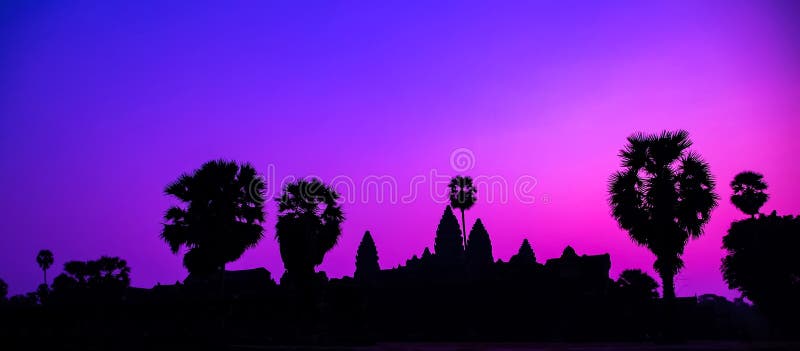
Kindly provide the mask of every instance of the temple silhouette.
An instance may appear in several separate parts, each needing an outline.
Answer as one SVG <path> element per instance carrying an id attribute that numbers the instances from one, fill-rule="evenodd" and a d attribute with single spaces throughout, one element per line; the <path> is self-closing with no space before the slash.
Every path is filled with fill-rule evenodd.
<path id="1" fill-rule="evenodd" d="M 639 271 L 652 285 L 640 284 L 635 273 L 622 285 L 609 276 L 611 257 L 607 254 L 592 255 L 580 254 L 568 245 L 558 257 L 538 262 L 533 245 L 525 238 L 517 252 L 506 261 L 492 258 L 491 237 L 481 219 L 476 220 L 468 236 L 468 250 L 464 249 L 461 231 L 452 209 L 447 205 L 435 233 L 433 252 L 428 247 L 399 266 L 380 270 L 379 253 L 371 233 L 366 231 L 356 254 L 356 270 L 353 277 L 328 279 L 323 271 L 315 273 L 309 283 L 300 283 L 285 271 L 278 284 L 267 269 L 259 268 L 202 274 L 191 273 L 182 282 L 145 288 L 126 287 L 111 299 L 73 303 L 57 285 L 44 304 L 53 326 L 36 331 L 59 339 L 103 330 L 103 342 L 123 338 L 156 344 L 185 340 L 206 345 L 231 342 L 257 344 L 361 344 L 379 341 L 584 341 L 651 340 L 658 339 L 660 306 L 656 282 Z M 721 297 L 681 298 L 676 306 L 688 337 L 712 335 L 721 338 L 753 338 L 764 332 L 758 328 L 759 318 L 747 305 L 731 303 Z M 60 330 L 60 324 L 75 319 L 81 320 L 82 330 Z M 719 313 L 737 313 L 747 318 L 733 319 Z M 16 318 L 32 318 L 18 308 Z M 25 326 L 17 320 L 10 329 Z M 702 322 L 725 320 L 731 324 Z M 109 323 L 120 327 L 108 330 Z"/>
<path id="2" fill-rule="evenodd" d="M 660 297 L 658 281 L 639 269 L 626 269 L 617 278 L 609 275 L 612 259 L 608 253 L 588 255 L 566 246 L 560 256 L 543 260 L 536 255 L 536 243 L 524 238 L 515 254 L 506 260 L 493 256 L 491 226 L 478 217 L 467 230 L 464 213 L 477 199 L 470 177 L 457 177 L 450 183 L 451 205 L 445 206 L 432 237 L 432 244 L 395 267 L 380 267 L 380 249 L 370 231 L 364 233 L 354 257 L 354 275 L 331 279 L 316 269 L 339 238 L 344 217 L 336 191 L 318 180 L 301 180 L 287 185 L 278 201 L 276 235 L 285 269 L 278 278 L 266 269 L 228 270 L 224 267 L 263 238 L 264 205 L 247 191 L 263 191 L 252 166 L 219 160 L 206 163 L 194 173 L 183 175 L 165 191 L 190 206 L 168 208 L 161 237 L 173 252 L 181 255 L 189 274 L 183 281 L 146 288 L 131 287 L 127 262 L 122 258 L 103 256 L 95 260 L 65 262 L 63 271 L 49 284 L 46 273 L 54 261 L 53 252 L 44 249 L 35 257 L 45 280 L 36 291 L 6 298 L 8 286 L 0 280 L 0 337 L 8 346 L 119 349 L 175 347 L 223 349 L 231 345 L 300 345 L 311 346 L 366 345 L 382 342 L 556 342 L 678 342 L 690 340 L 763 340 L 795 338 L 797 302 L 796 262 L 792 250 L 797 247 L 800 217 L 760 214 L 767 188 L 760 174 L 745 171 L 732 182 L 734 203 L 751 217 L 733 223 L 722 244 L 728 252 L 721 269 L 726 282 L 744 294 L 733 302 L 716 295 L 676 297 L 665 286 Z M 672 211 L 670 206 L 638 208 L 629 206 L 633 182 L 630 173 L 617 173 L 610 186 L 620 223 L 629 227 L 632 238 L 650 246 L 658 258 L 654 266 L 665 283 L 673 284 L 676 252 L 680 256 L 682 248 L 655 246 L 645 234 L 636 228 L 650 220 L 645 211 Z M 701 209 L 711 209 L 717 196 L 694 184 L 700 176 L 694 174 L 685 178 L 692 186 L 683 192 L 700 191 Z M 662 142 L 683 144 L 685 134 L 664 134 L 634 143 Z M 704 218 L 678 218 L 696 226 Z M 671 233 L 679 239 L 687 232 L 679 228 Z M 697 172 L 706 169 L 695 160 L 691 160 Z M 679 241 L 661 241 L 673 245 Z"/>

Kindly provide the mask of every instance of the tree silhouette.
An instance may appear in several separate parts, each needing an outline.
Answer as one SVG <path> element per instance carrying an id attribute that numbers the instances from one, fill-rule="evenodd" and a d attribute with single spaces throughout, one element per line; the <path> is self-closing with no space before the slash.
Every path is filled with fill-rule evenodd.
<path id="1" fill-rule="evenodd" d="M 53 288 L 55 292 L 61 293 L 72 290 L 79 289 L 118 293 L 130 285 L 130 269 L 127 265 L 126 261 L 117 257 L 103 256 L 97 260 L 83 261 L 69 261 L 64 264 L 64 272 L 54 279 Z"/>
<path id="2" fill-rule="evenodd" d="M 8 290 L 8 286 L 6 282 L 4 280 L 0 279 L 0 301 L 2 301 L 6 299 L 7 298 Z"/>
<path id="3" fill-rule="evenodd" d="M 769 317 L 779 325 L 785 326 L 787 322 L 793 321 L 797 325 L 797 316 L 800 312 L 800 302 L 797 298 L 800 294 L 800 262 L 797 258 L 796 250 L 800 245 L 800 217 L 788 216 L 779 216 L 774 212 L 768 216 L 762 215 L 754 219 L 749 219 L 733 222 L 726 236 L 723 237 L 723 247 L 728 253 L 723 259 L 721 270 L 724 278 L 730 288 L 738 290 L 763 311 Z"/>
<path id="4" fill-rule="evenodd" d="M 534 265 L 536 262 L 536 258 L 528 239 L 524 239 L 517 253 L 510 258 L 509 263 L 516 265 Z"/>
<path id="5" fill-rule="evenodd" d="M 738 209 L 754 218 L 764 204 L 770 196 L 764 192 L 768 187 L 767 183 L 763 180 L 763 175 L 752 171 L 744 171 L 735 176 L 730 185 L 733 191 L 731 201 Z"/>
<path id="6" fill-rule="evenodd" d="M 623 297 L 630 300 L 636 301 L 640 301 L 652 299 L 657 299 L 659 295 L 657 290 L 659 285 L 651 276 L 639 269 L 627 269 L 622 272 L 618 278 L 617 285 Z"/>
<path id="7" fill-rule="evenodd" d="M 40 250 L 36 258 L 36 262 L 43 271 L 44 277 L 44 284 L 47 285 L 47 270 L 50 268 L 54 261 L 53 253 L 49 250 Z"/>
<path id="8" fill-rule="evenodd" d="M 361 241 L 357 251 L 356 262 L 356 270 L 354 276 L 355 279 L 360 280 L 365 280 L 373 278 L 380 269 L 378 259 L 377 249 L 373 239 L 369 231 L 366 231 Z"/>
<path id="9" fill-rule="evenodd" d="M 665 131 L 658 135 L 637 134 L 628 138 L 628 144 L 620 153 L 623 169 L 612 175 L 609 186 L 610 202 L 613 216 L 636 244 L 647 247 L 656 257 L 654 267 L 661 277 L 665 300 L 674 300 L 674 277 L 683 266 L 681 256 L 689 239 L 701 236 L 712 210 L 717 204 L 717 195 L 713 192 L 715 184 L 708 167 L 698 154 L 686 151 L 692 144 L 686 131 L 669 132 Z"/>
<path id="10" fill-rule="evenodd" d="M 452 263 L 456 263 L 463 262 L 464 248 L 462 244 L 461 231 L 459 227 L 458 221 L 454 215 L 450 206 L 446 206 L 445 210 L 437 227 L 434 248 L 436 254 L 443 262 Z"/>
<path id="11" fill-rule="evenodd" d="M 189 174 L 181 175 L 177 180 L 166 187 L 165 192 L 183 203 L 185 207 L 173 206 L 167 210 L 161 238 L 168 243 L 172 252 L 177 255 L 182 247 L 188 249 L 183 258 L 183 265 L 193 274 L 207 275 L 217 270 L 224 273 L 225 265 L 239 258 L 246 250 L 255 246 L 263 236 L 263 228 L 264 214 L 262 201 L 263 193 L 263 184 L 252 166 L 246 163 L 239 165 L 234 162 L 217 160 L 205 163 L 200 168 Z"/>
<path id="12" fill-rule="evenodd" d="M 462 219 L 462 233 L 464 233 L 463 244 L 464 248 L 468 246 L 466 235 L 465 211 L 471 208 L 476 202 L 476 195 L 477 190 L 473 185 L 473 179 L 468 176 L 457 176 L 452 178 L 449 184 L 449 193 L 450 203 L 452 207 L 460 210 Z"/>
<path id="13" fill-rule="evenodd" d="M 472 271 L 481 270 L 491 265 L 494 261 L 492 251 L 492 247 L 489 235 L 480 218 L 478 218 L 470 231 L 466 253 L 467 263 Z"/>
<path id="14" fill-rule="evenodd" d="M 315 179 L 309 181 L 301 180 L 286 185 L 281 196 L 278 200 L 279 214 L 276 229 L 276 239 L 279 243 L 281 256 L 287 272 L 292 276 L 299 279 L 310 279 L 314 272 L 314 268 L 322 263 L 326 253 L 335 246 L 341 234 L 341 224 L 344 219 L 343 211 L 337 202 L 339 195 L 330 187 Z"/>

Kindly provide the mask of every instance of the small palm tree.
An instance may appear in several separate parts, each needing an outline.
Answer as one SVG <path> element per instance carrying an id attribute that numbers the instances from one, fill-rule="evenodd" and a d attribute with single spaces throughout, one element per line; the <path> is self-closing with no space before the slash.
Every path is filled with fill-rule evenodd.
<path id="1" fill-rule="evenodd" d="M 681 256 L 689 239 L 703 235 L 703 228 L 710 218 L 711 211 L 716 207 L 718 198 L 714 191 L 715 183 L 707 164 L 698 154 L 687 151 L 692 144 L 686 131 L 666 132 L 657 135 L 636 134 L 628 138 L 628 144 L 620 153 L 623 169 L 612 175 L 609 187 L 609 199 L 613 216 L 636 244 L 647 247 L 657 257 L 653 267 L 661 275 L 664 299 L 668 301 L 675 300 L 674 277 L 684 265 Z"/>
<path id="2" fill-rule="evenodd" d="M 279 243 L 281 256 L 287 272 L 291 277 L 306 281 L 314 274 L 314 268 L 322 263 L 326 253 L 336 245 L 341 234 L 341 224 L 344 219 L 343 212 L 337 201 L 340 196 L 329 186 L 316 179 L 309 180 L 301 180 L 286 185 L 281 196 L 278 200 L 278 209 L 279 213 L 276 228 L 276 239 Z"/>
<path id="3" fill-rule="evenodd" d="M 477 199 L 476 196 L 477 189 L 473 186 L 473 179 L 468 176 L 457 176 L 452 178 L 449 184 L 449 195 L 451 206 L 461 211 L 462 223 L 463 243 L 465 250 L 467 247 L 467 237 L 465 217 L 465 211 L 471 208 L 475 203 Z"/>
<path id="4" fill-rule="evenodd" d="M 53 253 L 49 250 L 40 250 L 36 258 L 36 262 L 43 271 L 44 277 L 44 284 L 47 285 L 47 270 L 53 265 L 54 259 Z"/>
<path id="5" fill-rule="evenodd" d="M 760 209 L 769 198 L 768 194 L 764 192 L 768 187 L 767 183 L 763 180 L 763 175 L 752 171 L 745 171 L 736 175 L 730 185 L 733 190 L 733 194 L 730 201 L 739 209 L 753 218 L 759 213 Z"/>
<path id="6" fill-rule="evenodd" d="M 169 245 L 172 252 L 177 254 L 183 246 L 188 250 L 183 257 L 183 263 L 190 273 L 206 275 L 219 270 L 224 275 L 225 265 L 239 258 L 246 250 L 255 246 L 263 236 L 262 223 L 264 219 L 263 202 L 263 185 L 252 166 L 246 163 L 240 165 L 234 162 L 219 160 L 205 163 L 197 170 L 189 174 L 184 174 L 166 187 L 164 192 L 182 202 L 184 206 L 172 206 L 167 210 L 161 238 Z"/>

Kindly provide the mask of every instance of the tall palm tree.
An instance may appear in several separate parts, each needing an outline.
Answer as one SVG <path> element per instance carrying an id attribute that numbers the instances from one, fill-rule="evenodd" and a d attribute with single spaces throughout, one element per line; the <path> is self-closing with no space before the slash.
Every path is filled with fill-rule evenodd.
<path id="1" fill-rule="evenodd" d="M 733 195 L 731 197 L 731 201 L 738 209 L 754 218 L 757 213 L 759 213 L 760 209 L 769 198 L 768 194 L 764 192 L 768 186 L 764 180 L 762 174 L 750 171 L 744 171 L 736 175 L 730 185 L 733 191 Z"/>
<path id="2" fill-rule="evenodd" d="M 326 253 L 336 245 L 341 234 L 341 224 L 344 219 L 343 211 L 337 202 L 339 195 L 329 186 L 316 179 L 299 181 L 287 184 L 284 188 L 282 196 L 278 199 L 278 209 L 279 213 L 276 228 L 276 239 L 279 243 L 281 256 L 286 270 L 290 277 L 306 281 L 313 276 L 315 267 L 321 264 Z"/>
<path id="3" fill-rule="evenodd" d="M 54 261 L 53 253 L 49 250 L 40 250 L 36 258 L 36 262 L 43 271 L 44 277 L 44 284 L 47 285 L 47 276 L 46 272 L 52 265 Z"/>
<path id="4" fill-rule="evenodd" d="M 181 175 L 177 180 L 166 187 L 165 192 L 183 203 L 183 206 L 173 206 L 168 209 L 164 217 L 166 221 L 160 236 L 169 245 L 172 252 L 177 255 L 183 246 L 188 250 L 184 255 L 183 264 L 193 274 L 205 275 L 218 271 L 224 275 L 225 265 L 239 258 L 246 250 L 255 246 L 263 236 L 262 224 L 264 220 L 263 202 L 263 185 L 254 168 L 249 163 L 239 164 L 231 161 L 215 160 L 206 163 L 192 173 Z"/>
<path id="5" fill-rule="evenodd" d="M 462 223 L 463 243 L 465 250 L 467 247 L 467 236 L 465 218 L 465 211 L 471 208 L 475 203 L 477 199 L 476 196 L 477 189 L 473 186 L 473 179 L 468 176 L 457 176 L 452 178 L 449 184 L 449 195 L 451 206 L 461 211 Z"/>
<path id="6" fill-rule="evenodd" d="M 662 279 L 663 296 L 666 301 L 674 300 L 674 277 L 684 265 L 681 256 L 689 239 L 702 236 L 704 225 L 708 222 L 712 209 L 716 207 L 718 197 L 714 192 L 715 183 L 707 164 L 698 154 L 687 151 L 692 144 L 686 131 L 669 132 L 665 131 L 658 135 L 635 134 L 627 139 L 628 143 L 620 153 L 623 169 L 610 176 L 609 199 L 613 216 L 636 244 L 646 247 L 656 256 L 654 267 Z"/>

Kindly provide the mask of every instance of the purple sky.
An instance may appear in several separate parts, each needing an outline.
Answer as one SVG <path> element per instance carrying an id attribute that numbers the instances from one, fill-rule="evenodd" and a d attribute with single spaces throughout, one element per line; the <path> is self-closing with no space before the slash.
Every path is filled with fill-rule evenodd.
<path id="1" fill-rule="evenodd" d="M 466 174 L 505 180 L 511 188 L 517 179 L 536 179 L 534 188 L 525 190 L 534 203 L 525 203 L 508 188 L 508 202 L 500 201 L 502 191 L 480 191 L 478 204 L 467 215 L 468 223 L 480 216 L 491 235 L 495 258 L 508 259 L 524 238 L 529 238 L 540 262 L 557 255 L 569 243 L 581 254 L 611 253 L 613 276 L 627 268 L 652 269 L 653 255 L 632 243 L 611 218 L 606 200 L 606 178 L 619 167 L 617 153 L 631 132 L 686 128 L 718 179 L 721 201 L 703 238 L 689 243 L 685 256 L 686 267 L 676 280 L 678 294 L 716 293 L 731 297 L 719 273 L 721 238 L 732 221 L 743 217 L 729 202 L 729 182 L 737 171 L 750 169 L 765 173 L 772 197 L 763 210 L 800 214 L 800 140 L 800 8 L 791 1 L 604 2 L 604 6 L 574 1 L 474 2 L 264 2 L 161 4 L 157 2 L 21 2 L 0 4 L 0 185 L 0 275 L 15 293 L 33 290 L 42 278 L 34 259 L 38 249 L 51 248 L 57 260 L 49 276 L 58 275 L 64 262 L 117 254 L 129 261 L 135 286 L 171 283 L 186 276 L 180 261 L 158 237 L 165 209 L 173 202 L 161 193 L 166 184 L 210 159 L 223 158 L 252 162 L 264 174 L 274 168 L 275 177 L 319 175 L 324 181 L 351 179 L 358 185 L 370 176 L 392 176 L 404 196 L 415 178 L 455 174 L 449 158 L 455 149 L 469 149 L 475 162 Z M 321 268 L 331 276 L 352 275 L 357 244 L 365 230 L 372 230 L 383 267 L 395 266 L 433 244 L 434 232 L 443 208 L 424 183 L 412 201 L 378 201 L 377 194 L 349 193 L 357 199 L 344 204 L 347 217 L 341 243 L 328 254 Z M 283 270 L 274 236 L 275 206 L 269 202 L 265 239 L 230 268 L 265 266 L 278 278 Z"/>

